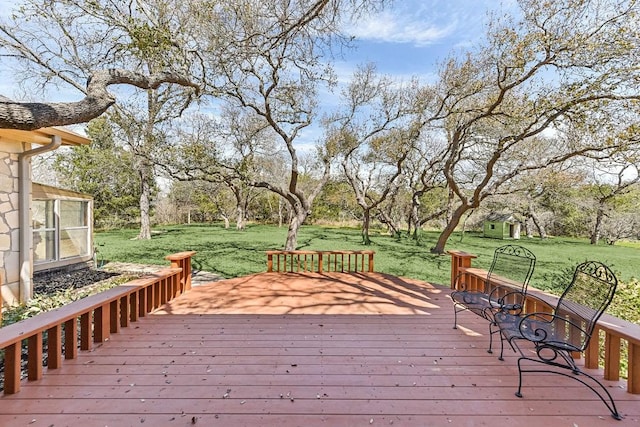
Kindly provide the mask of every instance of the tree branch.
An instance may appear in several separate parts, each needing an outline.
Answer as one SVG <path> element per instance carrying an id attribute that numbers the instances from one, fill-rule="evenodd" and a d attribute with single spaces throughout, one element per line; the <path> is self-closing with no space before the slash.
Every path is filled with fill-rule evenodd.
<path id="1" fill-rule="evenodd" d="M 107 90 L 108 86 L 116 84 L 127 84 L 143 89 L 157 89 L 161 84 L 168 83 L 193 88 L 196 94 L 200 93 L 199 86 L 183 76 L 168 72 L 155 73 L 148 76 L 142 74 L 121 69 L 98 70 L 92 73 L 87 82 L 87 89 L 85 98 L 77 102 L 51 103 L 16 102 L 0 96 L 0 128 L 24 130 L 35 130 L 43 127 L 68 125 L 87 122 L 99 116 L 116 102 L 116 97 Z"/>

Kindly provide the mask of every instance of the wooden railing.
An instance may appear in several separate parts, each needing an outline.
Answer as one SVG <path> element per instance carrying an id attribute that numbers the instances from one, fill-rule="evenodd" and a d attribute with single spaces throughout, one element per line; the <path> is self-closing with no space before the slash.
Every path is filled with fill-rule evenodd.
<path id="1" fill-rule="evenodd" d="M 93 343 L 100 343 L 108 340 L 111 334 L 119 332 L 121 327 L 125 327 L 181 294 L 187 291 L 191 281 L 190 259 L 194 252 L 185 252 L 168 256 L 171 261 L 187 268 L 168 268 L 91 296 L 78 300 L 59 308 L 7 326 L 0 329 L 0 348 L 5 350 L 4 394 L 14 394 L 20 390 L 22 349 L 24 341 L 28 353 L 27 378 L 31 381 L 40 379 L 43 375 L 44 334 L 46 334 L 47 370 L 56 369 L 62 367 L 62 355 L 66 359 L 75 359 L 78 355 L 78 349 L 84 351 L 91 350 Z"/>
<path id="2" fill-rule="evenodd" d="M 640 325 L 625 321 L 605 313 L 598 321 L 596 330 L 584 354 L 585 362 L 585 368 L 596 369 L 600 366 L 600 354 L 603 354 L 604 378 L 608 380 L 616 381 L 620 379 L 622 349 L 622 341 L 626 342 L 628 347 L 627 358 L 627 392 L 634 394 L 640 394 Z M 484 288 L 484 284 L 487 278 L 486 270 L 471 267 L 471 260 L 477 256 L 459 251 L 448 251 L 452 258 L 452 267 L 451 288 L 455 290 L 456 278 L 460 275 L 459 283 L 464 283 L 469 290 Z M 526 299 L 524 309 L 525 313 L 540 312 L 549 312 L 556 305 L 558 298 L 529 286 L 528 294 L 536 298 Z M 494 283 L 490 283 L 489 287 L 503 285 L 504 281 L 498 278 Z M 599 338 L 603 335 L 604 339 Z"/>
<path id="3" fill-rule="evenodd" d="M 368 250 L 358 251 L 310 251 L 299 250 L 295 251 L 267 251 L 267 272 L 315 272 L 319 273 L 328 272 L 374 272 L 374 257 L 375 251 Z"/>

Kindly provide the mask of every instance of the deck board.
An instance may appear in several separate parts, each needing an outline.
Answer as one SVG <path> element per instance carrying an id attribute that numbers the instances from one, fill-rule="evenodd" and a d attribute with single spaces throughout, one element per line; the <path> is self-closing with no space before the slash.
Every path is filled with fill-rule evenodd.
<path id="1" fill-rule="evenodd" d="M 0 426 L 281 426 L 441 426 L 493 425 L 503 422 L 520 426 L 539 425 L 591 426 L 640 424 L 640 396 L 627 394 L 620 382 L 607 382 L 625 420 L 613 421 L 604 405 L 585 387 L 567 378 L 546 374 L 526 375 L 523 400 L 514 396 L 517 380 L 516 357 L 510 350 L 502 363 L 486 352 L 488 324 L 472 314 L 461 313 L 459 330 L 452 330 L 453 313 L 447 289 L 418 281 L 383 275 L 305 275 L 273 273 L 223 281 L 197 287 L 111 337 L 109 341 L 81 354 L 74 360 L 64 360 L 62 368 L 45 372 L 43 379 L 22 384 L 21 393 L 0 398 Z"/>

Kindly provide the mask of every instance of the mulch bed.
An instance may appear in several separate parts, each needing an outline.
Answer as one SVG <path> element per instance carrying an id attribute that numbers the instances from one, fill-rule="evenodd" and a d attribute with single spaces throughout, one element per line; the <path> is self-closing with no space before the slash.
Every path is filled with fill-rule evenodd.
<path id="1" fill-rule="evenodd" d="M 81 269 L 72 271 L 57 271 L 36 273 L 33 278 L 34 294 L 40 294 L 51 295 L 58 291 L 62 291 L 71 288 L 78 289 L 112 277 L 120 275 L 120 273 L 108 272 L 103 270 L 87 269 Z"/>

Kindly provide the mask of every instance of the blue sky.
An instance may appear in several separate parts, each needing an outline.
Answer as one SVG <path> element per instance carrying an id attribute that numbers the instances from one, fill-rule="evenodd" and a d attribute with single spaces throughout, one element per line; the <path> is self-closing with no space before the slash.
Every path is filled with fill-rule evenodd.
<path id="1" fill-rule="evenodd" d="M 350 30 L 356 37 L 357 49 L 346 52 L 347 58 L 336 63 L 336 70 L 341 81 L 345 81 L 359 63 L 375 62 L 380 72 L 404 78 L 416 75 L 426 80 L 433 80 L 437 63 L 445 58 L 454 49 L 462 49 L 471 45 L 481 37 L 488 12 L 512 8 L 516 0 L 396 0 L 391 7 L 376 15 L 361 19 Z M 19 95 L 15 90 L 14 76 L 0 63 L 0 93 L 18 100 Z M 0 0 L 0 17 L 5 17 L 18 0 Z M 52 86 L 50 90 L 51 100 L 56 100 L 60 97 Z"/>
<path id="2" fill-rule="evenodd" d="M 436 64 L 446 58 L 451 51 L 468 48 L 482 36 L 489 11 L 497 11 L 512 7 L 514 1 L 481 0 L 396 0 L 392 7 L 376 15 L 360 21 L 351 30 L 357 38 L 358 49 L 350 55 L 349 63 L 370 61 L 378 63 L 378 71 L 402 77 L 418 75 L 432 80 Z"/>

